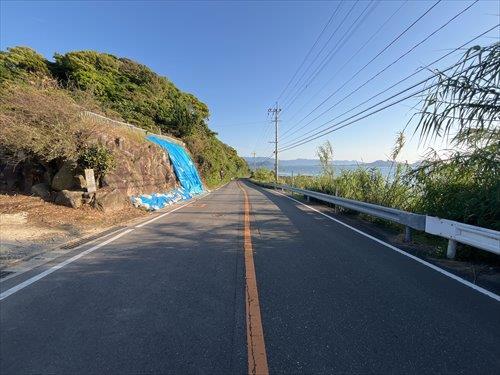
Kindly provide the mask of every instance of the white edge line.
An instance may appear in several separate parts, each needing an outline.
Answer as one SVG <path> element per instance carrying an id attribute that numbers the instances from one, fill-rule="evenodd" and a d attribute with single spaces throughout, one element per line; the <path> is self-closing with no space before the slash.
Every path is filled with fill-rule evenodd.
<path id="1" fill-rule="evenodd" d="M 500 296 L 494 293 L 472 283 L 435 265 L 430 263 L 404 251 L 375 237 L 368 234 L 341 221 L 318 210 L 304 203 L 278 191 L 274 192 L 279 194 L 312 210 L 354 231 L 383 245 L 395 251 L 420 263 L 438 272 L 463 284 L 495 300 L 500 302 Z"/>
<path id="2" fill-rule="evenodd" d="M 133 228 L 124 231 L 111 238 L 80 253 L 36 275 L 9 289 L 4 292 L 0 293 L 0 301 L 1 301 L 15 293 L 21 290 L 56 271 L 90 253 L 104 246 L 133 231 Z M 151 223 L 184 207 L 188 206 L 199 199 L 203 198 L 211 194 L 210 192 L 205 195 L 165 213 L 143 223 L 135 226 L 135 228 L 139 228 L 147 224 Z M 228 184 L 225 184 L 216 189 L 217 190 Z M 109 234 L 103 237 L 111 235 Z"/>
<path id="3" fill-rule="evenodd" d="M 88 254 L 100 248 L 133 231 L 135 229 L 128 229 L 115 236 L 76 255 L 54 266 L 39 274 L 34 276 L 15 286 L 1 293 L 0 294 L 0 301 L 6 298 L 24 288 L 32 284 L 50 274 Z M 157 220 L 169 214 L 189 205 L 197 200 L 207 196 L 211 193 L 210 192 L 196 199 L 174 209 L 160 215 L 150 220 L 135 226 L 135 228 L 139 228 Z M 81 246 L 88 245 L 83 243 Z M 102 237 L 110 236 L 108 234 Z M 29 271 L 28 269 L 22 273 Z M 97 241 L 96 240 L 90 241 L 92 242 Z M 224 185 L 220 187 L 226 186 Z"/>
<path id="4" fill-rule="evenodd" d="M 5 277 L 0 280 L 0 284 L 1 284 L 12 278 L 19 276 L 25 273 L 50 262 L 64 255 L 74 251 L 78 250 L 83 247 L 90 245 L 98 241 L 124 230 L 126 228 L 120 228 L 108 233 L 103 235 L 81 244 L 71 249 L 66 249 L 69 250 L 62 254 L 55 254 L 55 256 L 51 258 L 50 257 L 38 264 L 32 265 L 31 267 L 23 268 L 18 271 L 14 271 L 14 273 Z M 44 255 L 46 256 L 51 255 L 51 249 L 47 252 L 38 255 Z M 9 267 L 5 270 L 14 269 L 19 266 L 13 265 L 12 267 Z M 55 253 L 59 249 L 53 249 Z M 30 260 L 26 261 L 29 262 Z"/>
<path id="5" fill-rule="evenodd" d="M 109 239 L 82 252 L 52 267 L 37 275 L 32 277 L 0 294 L 0 301 L 6 298 L 24 288 L 32 284 L 50 274 L 67 265 L 92 252 L 104 246 L 133 231 L 133 229 L 128 229 Z"/>

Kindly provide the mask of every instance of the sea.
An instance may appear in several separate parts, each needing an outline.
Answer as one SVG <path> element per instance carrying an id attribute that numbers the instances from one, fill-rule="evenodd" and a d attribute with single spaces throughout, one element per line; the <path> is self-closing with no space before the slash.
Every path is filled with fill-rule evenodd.
<path id="1" fill-rule="evenodd" d="M 295 176 L 299 175 L 312 176 L 316 176 L 321 174 L 322 170 L 321 166 L 283 166 L 279 168 L 279 176 Z M 342 171 L 347 170 L 354 170 L 358 168 L 372 169 L 376 169 L 380 170 L 383 176 L 386 177 L 393 173 L 395 168 L 393 168 L 386 166 L 371 167 L 360 165 L 356 165 L 334 165 L 334 171 L 335 175 L 339 175 Z"/>

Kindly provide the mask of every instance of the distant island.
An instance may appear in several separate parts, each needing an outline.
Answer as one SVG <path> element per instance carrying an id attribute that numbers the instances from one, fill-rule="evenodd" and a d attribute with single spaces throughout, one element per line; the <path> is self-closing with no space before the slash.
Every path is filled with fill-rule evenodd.
<path id="1" fill-rule="evenodd" d="M 376 160 L 368 163 L 357 160 L 334 160 L 332 164 L 334 166 L 344 166 L 355 167 L 359 166 L 367 168 L 386 168 L 392 166 L 392 161 L 388 160 Z M 308 167 L 322 167 L 318 159 L 294 159 L 290 160 L 279 160 L 279 166 L 288 168 L 293 167 L 299 168 Z M 258 156 L 254 158 L 251 156 L 245 156 L 243 157 L 251 168 L 255 167 L 258 168 L 262 167 L 267 168 L 274 168 L 274 159 Z M 410 164 L 413 165 L 419 164 L 418 162 Z"/>
<path id="2" fill-rule="evenodd" d="M 291 160 L 279 160 L 279 173 L 281 176 L 302 175 L 314 176 L 321 174 L 322 169 L 319 159 L 295 159 Z M 392 161 L 388 160 L 377 160 L 368 163 L 356 160 L 334 160 L 332 165 L 336 174 L 346 170 L 353 170 L 359 167 L 367 169 L 377 168 L 385 175 L 389 175 L 394 172 Z M 274 169 L 274 159 L 270 158 L 260 157 L 243 156 L 251 169 L 261 168 Z M 420 163 L 416 162 L 409 165 L 411 166 L 416 166 Z"/>

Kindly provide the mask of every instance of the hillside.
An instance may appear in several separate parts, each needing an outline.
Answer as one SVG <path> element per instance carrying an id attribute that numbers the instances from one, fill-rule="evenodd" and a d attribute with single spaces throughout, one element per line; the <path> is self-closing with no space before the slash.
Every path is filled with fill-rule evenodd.
<path id="1" fill-rule="evenodd" d="M 244 159 L 240 158 L 233 148 L 221 142 L 207 126 L 207 120 L 210 114 L 207 106 L 191 94 L 183 92 L 165 77 L 160 76 L 147 67 L 131 60 L 93 51 L 78 51 L 54 55 L 54 61 L 49 61 L 32 49 L 25 47 L 14 47 L 0 52 L 0 85 L 5 86 L 11 84 L 30 85 L 52 80 L 57 82 L 60 90 L 71 97 L 79 108 L 100 112 L 110 117 L 128 122 L 155 133 L 169 134 L 182 139 L 192 154 L 204 179 L 208 186 L 215 186 L 232 178 L 248 174 L 248 167 Z"/>

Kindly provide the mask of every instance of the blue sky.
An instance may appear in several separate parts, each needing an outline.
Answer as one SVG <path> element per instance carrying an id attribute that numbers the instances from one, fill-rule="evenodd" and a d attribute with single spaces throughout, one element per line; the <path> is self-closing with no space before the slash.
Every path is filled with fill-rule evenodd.
<path id="1" fill-rule="evenodd" d="M 248 2 L 82 1 L 44 1 L 28 2 L 3 0 L 1 4 L 0 33 L 1 49 L 18 45 L 30 46 L 50 59 L 55 52 L 90 49 L 130 58 L 142 63 L 172 80 L 180 89 L 193 93 L 208 105 L 211 111 L 210 127 L 219 134 L 220 138 L 246 156 L 255 151 L 260 156 L 271 156 L 272 146 L 271 126 L 266 109 L 273 105 L 339 4 L 335 1 L 314 2 L 258 1 Z M 442 1 L 419 22 L 345 86 L 324 105 L 299 125 L 295 125 L 325 98 L 345 83 L 367 62 L 430 7 L 436 1 L 374 1 L 343 2 L 303 68 L 307 67 L 336 28 L 337 30 L 305 77 L 311 73 L 327 53 L 342 41 L 342 49 L 337 49 L 331 60 L 297 99 L 282 111 L 281 130 L 297 129 L 355 89 L 474 1 Z M 349 109 L 498 23 L 500 11 L 498 1 L 480 1 L 462 15 L 360 90 L 299 132 L 283 140 L 283 144 Z M 336 159 L 354 159 L 368 161 L 383 159 L 390 151 L 397 131 L 402 130 L 413 113 L 416 101 L 408 101 L 319 139 L 281 154 L 282 159 L 313 158 L 318 145 L 328 139 L 332 142 Z M 406 131 L 409 139 L 401 158 L 410 161 L 418 159 L 426 149 L 412 135 L 414 127 L 413 122 Z M 489 44 L 499 40 L 498 28 L 472 44 Z M 423 72 L 378 99 L 382 98 L 428 76 L 430 72 Z M 444 68 L 457 61 L 460 55 L 455 53 L 437 64 L 434 68 Z M 352 28 L 353 22 L 365 10 L 366 16 L 357 28 Z M 372 40 L 347 64 L 348 59 L 374 34 Z M 398 9 L 392 19 L 376 34 L 377 29 Z"/>

